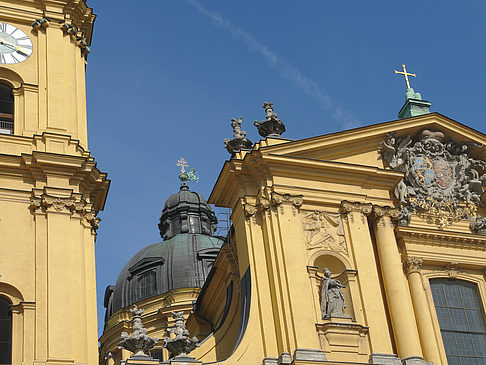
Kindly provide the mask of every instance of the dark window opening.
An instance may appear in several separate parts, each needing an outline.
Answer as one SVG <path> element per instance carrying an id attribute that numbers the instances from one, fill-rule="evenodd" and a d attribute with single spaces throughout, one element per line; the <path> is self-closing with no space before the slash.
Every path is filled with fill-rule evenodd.
<path id="1" fill-rule="evenodd" d="M 449 365 L 486 364 L 486 327 L 481 302 L 476 284 L 464 281 L 449 279 L 431 279 L 430 284 L 448 363 Z"/>
<path id="2" fill-rule="evenodd" d="M 0 133 L 7 134 L 13 134 L 14 130 L 14 101 L 13 97 L 12 88 L 5 84 L 0 83 Z"/>
<path id="3" fill-rule="evenodd" d="M 6 298 L 0 297 L 0 364 L 3 365 L 7 364 L 11 365 L 12 339 L 12 316 L 10 308 L 10 302 Z"/>
<path id="4" fill-rule="evenodd" d="M 148 271 L 143 273 L 138 276 L 139 298 L 140 299 L 142 299 L 155 295 L 157 291 L 156 288 L 156 272 L 154 271 Z"/>

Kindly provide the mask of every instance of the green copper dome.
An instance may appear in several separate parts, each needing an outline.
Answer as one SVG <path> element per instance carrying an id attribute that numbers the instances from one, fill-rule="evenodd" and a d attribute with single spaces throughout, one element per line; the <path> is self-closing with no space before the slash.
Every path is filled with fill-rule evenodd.
<path id="1" fill-rule="evenodd" d="M 130 306 L 144 299 L 162 294 L 175 289 L 188 288 L 201 288 L 223 243 L 223 239 L 213 236 L 216 229 L 217 221 L 216 216 L 207 202 L 200 194 L 190 191 L 187 184 L 183 182 L 178 193 L 172 195 L 166 201 L 161 215 L 159 229 L 164 241 L 147 246 L 131 258 L 121 271 L 115 285 L 107 287 L 105 294 L 106 320 L 117 310 Z"/>
<path id="2" fill-rule="evenodd" d="M 145 247 L 132 258 L 128 262 L 120 272 L 113 291 L 113 302 L 112 313 L 121 308 L 129 306 L 143 299 L 161 294 L 175 289 L 186 288 L 202 287 L 223 242 L 220 238 L 199 234 L 184 233 L 177 235 L 170 239 Z"/>

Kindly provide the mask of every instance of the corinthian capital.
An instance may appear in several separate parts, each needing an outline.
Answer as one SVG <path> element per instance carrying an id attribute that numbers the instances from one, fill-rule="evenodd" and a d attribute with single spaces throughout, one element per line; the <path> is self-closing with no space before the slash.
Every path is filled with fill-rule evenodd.
<path id="1" fill-rule="evenodd" d="M 403 265 L 406 276 L 414 272 L 420 272 L 423 263 L 423 259 L 415 257 L 408 257 L 404 260 Z"/>

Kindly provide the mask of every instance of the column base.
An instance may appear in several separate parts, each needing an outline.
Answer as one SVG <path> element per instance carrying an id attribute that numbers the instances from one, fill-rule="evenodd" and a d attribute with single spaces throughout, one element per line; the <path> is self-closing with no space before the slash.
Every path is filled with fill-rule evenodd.
<path id="1" fill-rule="evenodd" d="M 283 352 L 278 358 L 277 360 L 277 364 L 280 365 L 287 365 L 291 364 L 292 360 L 290 355 L 291 354 L 287 352 Z"/>
<path id="2" fill-rule="evenodd" d="M 374 353 L 370 355 L 370 359 L 369 362 L 370 364 L 389 365 L 402 365 L 400 358 L 397 355 L 393 354 L 388 354 Z"/>
<path id="3" fill-rule="evenodd" d="M 403 358 L 402 359 L 402 364 L 405 365 L 433 365 L 433 363 L 431 362 L 427 362 L 424 358 L 417 356 L 411 356 Z"/>
<path id="4" fill-rule="evenodd" d="M 426 360 L 419 356 L 411 356 L 400 359 L 397 355 L 393 354 L 383 354 L 375 353 L 370 356 L 369 364 L 390 365 L 433 365 L 433 363 L 425 361 Z"/>
<path id="5" fill-rule="evenodd" d="M 327 359 L 325 353 L 321 350 L 311 349 L 297 348 L 294 353 L 293 359 L 294 363 L 301 361 L 323 362 L 328 360 Z"/>
<path id="6" fill-rule="evenodd" d="M 263 360 L 262 365 L 278 365 L 278 358 L 274 357 L 265 357 Z"/>

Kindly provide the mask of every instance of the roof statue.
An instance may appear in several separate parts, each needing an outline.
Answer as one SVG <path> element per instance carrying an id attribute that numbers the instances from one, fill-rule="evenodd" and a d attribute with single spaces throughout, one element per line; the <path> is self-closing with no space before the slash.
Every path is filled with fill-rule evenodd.
<path id="1" fill-rule="evenodd" d="M 132 321 L 133 325 L 132 328 L 132 332 L 129 336 L 127 332 L 122 332 L 121 335 L 122 340 L 119 345 L 119 348 L 123 348 L 130 351 L 134 353 L 133 357 L 134 356 L 150 356 L 145 353 L 156 345 L 158 341 L 158 338 L 152 338 L 147 335 L 147 329 L 143 327 L 141 316 L 145 310 L 141 309 L 138 309 L 136 305 L 130 310 L 133 316 Z"/>
<path id="2" fill-rule="evenodd" d="M 196 348 L 198 344 L 198 339 L 195 337 L 189 337 L 189 332 L 185 325 L 184 314 L 182 310 L 178 312 L 172 312 L 172 316 L 175 321 L 174 326 L 166 328 L 166 335 L 163 339 L 164 343 L 164 347 L 168 350 L 170 354 L 170 358 L 179 357 L 187 357 L 187 354 Z"/>
<path id="3" fill-rule="evenodd" d="M 414 212 L 418 214 L 437 225 L 439 229 L 445 228 L 454 222 L 475 216 L 478 206 L 482 205 L 481 198 L 486 181 L 486 162 L 470 157 L 470 143 L 458 143 L 450 139 L 446 139 L 443 132 L 425 129 L 420 132 L 415 136 L 396 137 L 393 132 L 387 134 L 381 145 L 381 155 L 391 169 L 404 172 L 404 177 L 399 183 L 394 193 L 400 203 L 399 224 L 407 226 Z M 478 223 L 478 231 L 483 227 Z"/>
<path id="4" fill-rule="evenodd" d="M 283 122 L 277 118 L 277 114 L 273 110 L 273 102 L 264 102 L 263 106 L 261 106 L 265 109 L 266 115 L 266 120 L 262 121 L 255 121 L 254 124 L 258 129 L 259 134 L 264 138 L 269 137 L 278 137 L 286 131 L 285 126 Z"/>
<path id="5" fill-rule="evenodd" d="M 239 119 L 231 118 L 231 125 L 233 129 L 233 133 L 234 139 L 230 140 L 226 138 L 224 141 L 225 146 L 227 150 L 231 155 L 243 149 L 247 149 L 248 150 L 252 148 L 253 142 L 246 137 L 246 131 L 241 130 L 242 121 L 242 117 L 239 117 Z"/>
<path id="6" fill-rule="evenodd" d="M 402 65 L 403 71 L 399 71 L 395 70 L 395 74 L 399 74 L 404 75 L 405 80 L 407 88 L 406 95 L 406 100 L 398 115 L 399 118 L 404 118 L 416 116 L 425 114 L 429 113 L 430 102 L 422 100 L 422 97 L 420 93 L 416 93 L 410 85 L 409 78 L 407 77 L 411 76 L 416 77 L 416 74 L 407 72 L 406 67 L 403 63 Z"/>

